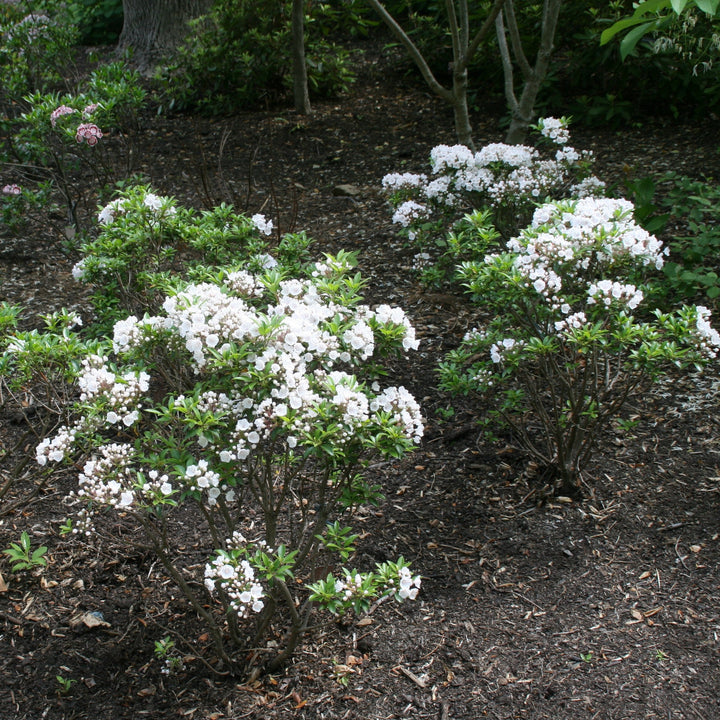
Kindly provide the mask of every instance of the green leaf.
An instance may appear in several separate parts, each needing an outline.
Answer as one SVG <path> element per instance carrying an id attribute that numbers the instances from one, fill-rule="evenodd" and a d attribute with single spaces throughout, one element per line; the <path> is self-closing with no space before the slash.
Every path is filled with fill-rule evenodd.
<path id="1" fill-rule="evenodd" d="M 621 58 L 624 62 L 628 55 L 632 53 L 640 40 L 647 34 L 658 27 L 658 21 L 653 20 L 644 23 L 630 31 L 623 39 L 620 44 L 620 50 Z"/>
<path id="2" fill-rule="evenodd" d="M 687 4 L 688 0 L 670 0 L 672 7 L 676 14 L 680 15 L 685 8 Z M 698 1 L 698 7 L 700 4 Z"/>
<path id="3" fill-rule="evenodd" d="M 632 16 L 621 19 L 605 30 L 601 35 L 600 45 L 605 45 L 617 34 L 629 28 L 647 21 L 646 15 L 653 13 L 657 13 L 661 10 L 669 7 L 669 0 L 650 0 L 639 4 Z"/>
<path id="4" fill-rule="evenodd" d="M 695 0 L 695 3 L 699 9 L 709 15 L 713 15 L 717 14 L 720 4 L 720 0 Z"/>

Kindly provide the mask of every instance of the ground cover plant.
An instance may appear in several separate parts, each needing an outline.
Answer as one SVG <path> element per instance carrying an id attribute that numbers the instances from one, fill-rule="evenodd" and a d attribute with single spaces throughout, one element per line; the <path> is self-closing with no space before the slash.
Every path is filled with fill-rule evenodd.
<path id="1" fill-rule="evenodd" d="M 141 168 L 151 182 L 132 202 L 149 218 L 153 194 L 186 218 L 185 229 L 202 224 L 202 184 L 193 173 L 222 159 L 233 182 L 253 185 L 252 208 L 225 234 L 214 212 L 206 228 L 222 253 L 236 236 L 273 255 L 291 220 L 315 239 L 312 261 L 352 249 L 364 278 L 362 306 L 402 306 L 416 331 L 418 350 L 386 361 L 380 386 L 405 386 L 422 406 L 426 431 L 412 456 L 372 460 L 361 469 L 367 485 L 380 485 L 386 497 L 377 507 L 367 503 L 329 529 L 330 555 L 301 583 L 286 582 L 298 607 L 314 592 L 331 593 L 337 588 L 327 575 L 342 564 L 368 571 L 402 557 L 412 561 L 411 574 L 402 573 L 400 588 L 414 595 L 416 574 L 423 580 L 413 603 L 374 602 L 360 618 L 319 613 L 290 662 L 249 682 L 224 677 L 207 623 L 194 611 L 134 520 L 146 510 L 137 505 L 94 506 L 94 536 L 61 532 L 69 509 L 62 500 L 77 487 L 94 443 L 125 442 L 142 453 L 152 421 L 144 409 L 161 409 L 172 392 L 160 359 L 176 353 L 190 369 L 196 344 L 161 344 L 143 357 L 122 356 L 106 345 L 109 374 L 147 372 L 151 377 L 143 408 L 104 409 L 96 436 L 78 439 L 77 464 L 61 471 L 53 461 L 9 475 L 26 458 L 34 465 L 35 449 L 57 423 L 74 426 L 77 378 L 91 373 L 81 362 L 94 352 L 80 345 L 72 363 L 56 364 L 48 386 L 65 392 L 57 406 L 45 400 L 41 359 L 15 387 L 2 386 L 0 473 L 7 488 L 0 505 L 0 549 L 17 548 L 48 562 L 13 572 L 9 554 L 0 556 L 0 714 L 21 718 L 159 717 L 278 718 L 497 717 L 714 717 L 717 713 L 717 386 L 712 362 L 702 377 L 683 371 L 630 397 L 619 418 L 604 428 L 601 448 L 585 466 L 586 494 L 580 501 L 548 495 L 539 506 L 536 477 L 512 434 L 501 429 L 494 440 L 478 431 L 476 404 L 438 389 L 437 364 L 486 318 L 457 288 L 423 288 L 410 270 L 413 252 L 396 233 L 376 185 L 387 171 L 413 171 L 437 144 L 453 145 L 452 121 L 422 92 L 400 90 L 400 80 L 384 69 L 364 68 L 360 86 L 348 102 L 317 103 L 314 115 L 301 121 L 287 112 L 253 113 L 222 121 L 182 118 L 144 118 L 137 142 Z M 107 276 L 78 283 L 72 267 L 93 253 L 121 261 L 117 278 L 137 269 L 112 248 L 112 226 L 124 227 L 124 206 L 111 223 L 98 227 L 96 212 L 133 194 L 127 187 L 121 196 L 109 195 L 86 219 L 93 231 L 85 246 L 55 242 L 44 212 L 24 215 L 24 230 L 1 229 L 0 274 L 4 298 L 3 323 L 10 333 L 33 340 L 51 330 L 60 339 L 93 338 L 96 294 Z M 718 160 L 709 124 L 675 129 L 646 125 L 640 132 L 575 134 L 575 146 L 595 150 L 598 175 L 621 188 L 628 167 L 642 174 L 670 169 L 698 178 Z M 167 517 L 175 557 L 184 557 L 182 578 L 221 624 L 222 586 L 207 595 L 205 572 L 229 573 L 212 550 L 236 551 L 208 541 L 212 522 L 190 520 L 199 504 L 189 496 L 181 506 L 152 514 L 155 533 Z M 165 298 L 197 297 L 196 287 L 206 282 L 230 299 L 221 270 L 197 264 L 186 279 L 168 277 L 167 289 L 152 295 L 152 318 L 166 318 Z M 240 660 L 245 668 L 281 652 L 289 611 L 276 613 L 268 639 Z M 477 135 L 490 143 L 499 137 L 499 117 L 475 117 Z M 278 524 L 283 533 L 294 516 L 316 517 L 318 507 L 293 504 Z M 174 441 L 201 463 L 183 415 Z M 175 247 L 176 233 L 164 235 L 177 257 L 197 262 L 206 248 Z M 208 365 L 181 378 L 188 389 L 207 379 Z M 274 206 L 272 235 L 260 233 L 267 223 L 250 219 Z M 316 282 L 301 265 L 280 281 Z M 266 603 L 273 591 L 254 569 Z M 273 269 L 232 268 L 263 278 Z M 167 481 L 178 484 L 181 473 L 173 466 Z M 160 275 L 186 265 L 177 258 Z M 203 349 L 209 365 L 220 359 Z"/>

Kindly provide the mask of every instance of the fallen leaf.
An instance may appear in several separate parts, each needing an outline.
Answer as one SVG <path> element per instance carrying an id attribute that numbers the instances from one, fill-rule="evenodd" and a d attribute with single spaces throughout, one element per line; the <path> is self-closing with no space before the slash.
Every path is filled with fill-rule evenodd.
<path id="1" fill-rule="evenodd" d="M 70 620 L 70 626 L 74 628 L 82 624 L 89 628 L 102 627 L 110 627 L 110 623 L 104 620 L 100 614 L 89 612 L 76 616 Z"/>
<path id="2" fill-rule="evenodd" d="M 689 548 L 692 552 L 697 553 L 698 553 L 702 550 L 702 546 L 698 545 L 691 545 Z"/>
<path id="3" fill-rule="evenodd" d="M 8 591 L 8 587 L 4 580 L 2 576 L 2 574 L 0 574 L 0 592 L 6 592 Z"/>

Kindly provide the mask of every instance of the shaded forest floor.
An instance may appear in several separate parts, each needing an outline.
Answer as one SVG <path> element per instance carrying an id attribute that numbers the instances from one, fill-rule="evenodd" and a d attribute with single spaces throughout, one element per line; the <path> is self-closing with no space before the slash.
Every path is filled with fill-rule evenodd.
<path id="1" fill-rule="evenodd" d="M 673 378 L 630 400 L 625 417 L 638 421 L 632 431 L 611 428 L 587 473 L 584 499 L 538 505 L 525 458 L 506 437 L 490 443 L 480 435 L 472 417 L 483 409 L 438 391 L 434 367 L 474 324 L 476 311 L 461 295 L 424 293 L 409 273 L 411 252 L 395 236 L 379 186 L 385 172 L 424 169 L 430 148 L 442 142 L 453 144 L 451 115 L 421 88 L 411 88 L 371 67 L 345 98 L 319 103 L 307 119 L 286 111 L 245 113 L 226 119 L 149 116 L 144 122 L 135 156 L 137 167 L 159 191 L 193 207 L 234 201 L 240 209 L 274 215 L 284 229 L 305 229 L 316 240 L 315 251 L 357 250 L 369 301 L 398 304 L 408 312 L 422 340 L 420 350 L 395 366 L 393 380 L 407 386 L 422 403 L 427 422 L 425 442 L 411 458 L 371 468 L 372 479 L 382 485 L 387 500 L 357 517 L 354 528 L 362 534 L 357 563 L 366 565 L 403 555 L 424 578 L 419 600 L 399 606 L 385 603 L 363 619 L 319 628 L 281 673 L 247 684 L 216 677 L 192 657 L 203 640 L 203 629 L 149 553 L 131 550 L 111 526 L 103 529 L 100 544 L 70 544 L 58 535 L 73 477 L 59 473 L 30 500 L 0 518 L 0 547 L 5 548 L 25 529 L 49 547 L 50 566 L 40 573 L 11 576 L 5 560 L 0 567 L 8 586 L 0 595 L 0 717 L 20 720 L 114 718 L 233 720 L 271 718 L 379 720 L 393 718 L 472 720 L 478 718 L 711 720 L 720 716 L 720 585 L 719 374 L 716 368 L 699 377 Z M 596 152 L 599 177 L 620 183 L 628 172 L 640 176 L 671 169 L 690 175 L 719 174 L 716 122 L 697 126 L 651 126 L 614 132 L 573 131 L 573 145 Z M 4 236 L 0 245 L 1 296 L 34 312 L 85 305 L 70 271 L 74 262 L 50 227 L 37 227 L 21 236 Z M 170 634 L 189 659 L 183 672 L 166 677 L 153 654 L 153 641 Z M 0 439 L 7 450 L 26 431 L 25 418 L 8 406 L 0 409 Z M 502 139 L 497 118 L 477 113 L 475 129 L 478 144 Z M 33 488 L 30 474 L 2 499 L 5 509 Z M 29 441 L 4 460 L 3 476 L 36 441 Z M 75 681 L 67 695 L 58 695 L 57 675 Z M 88 627 L 88 613 L 100 614 L 105 624 Z"/>

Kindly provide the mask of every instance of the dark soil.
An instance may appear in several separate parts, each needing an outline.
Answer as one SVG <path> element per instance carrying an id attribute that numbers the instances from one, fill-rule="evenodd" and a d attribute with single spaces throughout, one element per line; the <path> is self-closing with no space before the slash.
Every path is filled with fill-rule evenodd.
<path id="1" fill-rule="evenodd" d="M 372 479 L 383 486 L 386 502 L 359 515 L 354 528 L 363 534 L 357 562 L 372 563 L 403 555 L 424 578 L 417 602 L 381 605 L 365 618 L 318 629 L 280 673 L 248 683 L 216 676 L 200 658 L 207 643 L 205 631 L 151 555 L 134 550 L 122 526 L 106 527 L 92 545 L 65 541 L 57 532 L 67 510 L 62 500 L 72 488 L 73 476 L 58 474 L 40 488 L 28 463 L 0 502 L 0 548 L 5 548 L 25 530 L 49 548 L 49 568 L 13 576 L 5 559 L 0 566 L 7 587 L 0 594 L 0 719 L 171 719 L 312 718 L 374 720 L 405 717 L 450 720 L 498 718 L 714 720 L 720 716 L 720 433 L 718 368 L 697 377 L 673 378 L 630 400 L 625 417 L 638 421 L 633 430 L 609 430 L 585 478 L 584 497 L 539 503 L 526 457 L 508 439 L 485 441 L 472 419 L 483 409 L 439 392 L 433 368 L 473 324 L 475 309 L 459 294 L 424 293 L 407 271 L 410 254 L 396 238 L 378 188 L 385 172 L 423 168 L 432 145 L 454 142 L 450 113 L 421 88 L 409 88 L 383 68 L 370 68 L 346 98 L 317 104 L 308 118 L 284 110 L 241 114 L 227 119 L 148 117 L 139 139 L 138 167 L 159 191 L 194 206 L 234 200 L 243 209 L 279 216 L 283 229 L 307 229 L 320 251 L 358 250 L 369 302 L 393 302 L 408 311 L 422 339 L 421 349 L 395 368 L 395 376 L 421 400 L 427 420 L 425 442 L 411 458 L 371 468 Z M 599 175 L 619 183 L 629 172 L 640 176 L 669 169 L 696 176 L 719 173 L 717 122 L 694 126 L 644 126 L 619 132 L 574 131 L 574 145 L 596 151 Z M 0 247 L 1 296 L 34 312 L 84 304 L 70 271 L 74 261 L 50 227 L 32 226 L 22 237 L 6 235 Z M 1 482 L 34 449 L 33 420 L 8 401 L 0 410 Z M 153 656 L 153 643 L 168 634 L 188 657 L 185 670 L 167 677 Z M 502 140 L 498 118 L 476 114 L 477 143 Z M 74 681 L 67 695 L 60 694 L 56 675 Z"/>

